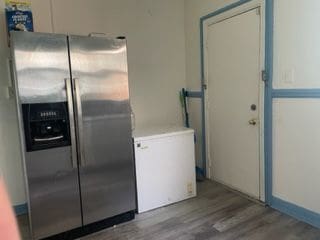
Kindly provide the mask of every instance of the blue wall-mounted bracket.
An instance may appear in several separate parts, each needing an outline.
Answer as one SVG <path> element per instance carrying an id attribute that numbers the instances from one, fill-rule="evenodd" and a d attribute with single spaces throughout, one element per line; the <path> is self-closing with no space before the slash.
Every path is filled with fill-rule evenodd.
<path id="1" fill-rule="evenodd" d="M 203 95 L 204 94 L 200 91 L 196 92 L 198 91 L 186 91 L 186 97 L 191 98 L 199 98 L 201 99 Z"/>

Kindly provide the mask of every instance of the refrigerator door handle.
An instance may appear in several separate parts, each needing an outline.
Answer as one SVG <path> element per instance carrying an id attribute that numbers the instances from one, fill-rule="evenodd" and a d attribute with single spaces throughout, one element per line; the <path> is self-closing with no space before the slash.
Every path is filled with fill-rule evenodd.
<path id="1" fill-rule="evenodd" d="M 74 117 L 73 102 L 72 91 L 71 82 L 69 78 L 65 78 L 66 91 L 68 106 L 69 119 L 70 127 L 71 148 L 72 167 L 75 168 L 79 167 L 78 166 L 77 161 L 76 139 L 75 134 L 75 126 Z"/>
<path id="2" fill-rule="evenodd" d="M 80 92 L 79 79 L 75 78 L 72 78 L 72 83 L 74 88 L 75 98 L 76 107 L 77 123 L 77 141 L 78 139 L 79 160 L 80 166 L 85 166 L 84 146 L 83 143 L 83 124 L 82 109 L 82 105 L 81 101 Z"/>

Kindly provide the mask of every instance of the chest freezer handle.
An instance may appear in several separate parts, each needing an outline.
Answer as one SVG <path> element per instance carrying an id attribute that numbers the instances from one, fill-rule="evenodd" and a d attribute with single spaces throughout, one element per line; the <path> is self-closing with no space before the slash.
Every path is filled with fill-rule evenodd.
<path id="1" fill-rule="evenodd" d="M 71 82 L 69 78 L 65 78 L 66 92 L 68 105 L 69 121 L 70 130 L 71 146 L 71 150 L 72 166 L 73 168 L 77 168 L 77 155 L 76 146 L 75 127 L 74 117 L 73 102 L 72 91 Z"/>
<path id="2" fill-rule="evenodd" d="M 76 107 L 76 113 L 77 117 L 76 121 L 77 125 L 77 132 L 78 148 L 79 152 L 78 159 L 79 157 L 80 166 L 85 166 L 85 156 L 84 152 L 83 135 L 83 124 L 82 109 L 82 105 L 80 93 L 79 79 L 75 78 L 73 78 L 72 81 L 74 88 Z"/>

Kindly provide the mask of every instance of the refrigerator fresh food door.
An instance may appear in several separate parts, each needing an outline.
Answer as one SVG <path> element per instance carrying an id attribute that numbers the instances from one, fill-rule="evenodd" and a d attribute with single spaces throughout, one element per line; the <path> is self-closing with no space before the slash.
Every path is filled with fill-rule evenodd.
<path id="1" fill-rule="evenodd" d="M 131 118 L 131 111 L 129 99 L 126 45 L 126 40 L 109 39 L 98 37 L 89 37 L 71 36 L 69 40 L 70 48 L 70 54 L 75 102 L 77 128 L 80 181 L 84 224 L 88 224 L 136 209 L 135 194 L 134 165 L 133 156 Z"/>
<path id="2" fill-rule="evenodd" d="M 75 149 L 72 101 L 70 97 L 72 93 L 70 78 L 67 38 L 65 35 L 59 35 L 22 32 L 11 32 L 12 46 L 13 69 L 17 99 L 19 123 L 27 187 L 29 214 L 32 231 L 33 239 L 43 238 L 82 226 L 77 160 L 73 150 Z"/>

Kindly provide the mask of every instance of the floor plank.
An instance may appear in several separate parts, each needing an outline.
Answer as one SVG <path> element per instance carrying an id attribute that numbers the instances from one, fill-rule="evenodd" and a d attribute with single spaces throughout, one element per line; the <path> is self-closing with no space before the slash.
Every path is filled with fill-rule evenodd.
<path id="1" fill-rule="evenodd" d="M 320 230 L 292 218 L 277 211 L 267 208 L 244 197 L 237 193 L 231 191 L 217 183 L 209 181 L 198 183 L 198 197 L 142 214 L 136 215 L 136 219 L 130 222 L 119 225 L 82 238 L 80 240 L 236 240 L 268 240 L 272 239 L 291 240 L 320 240 Z M 28 216 L 20 216 L 18 220 L 23 240 L 29 240 Z"/>

